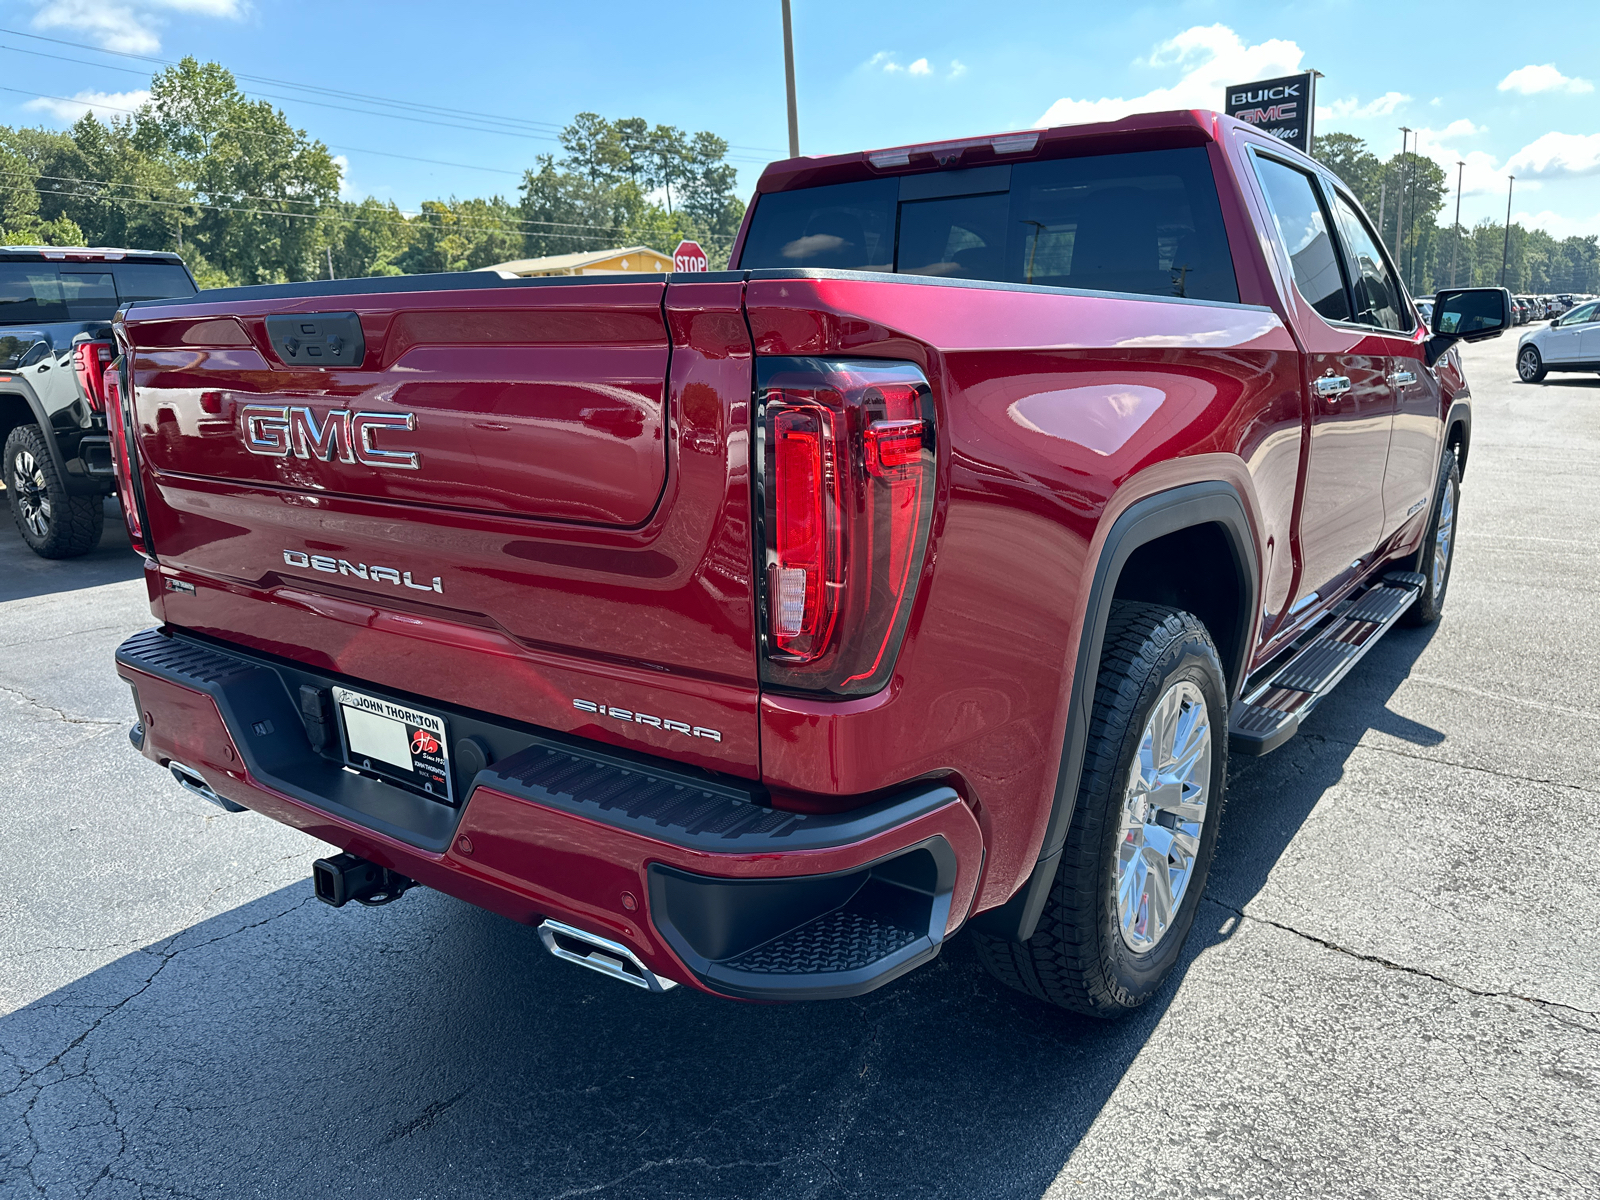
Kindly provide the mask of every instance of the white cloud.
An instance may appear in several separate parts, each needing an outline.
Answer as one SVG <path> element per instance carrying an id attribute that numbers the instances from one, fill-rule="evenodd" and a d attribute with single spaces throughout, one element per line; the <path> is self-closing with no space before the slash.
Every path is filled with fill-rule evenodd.
<path id="1" fill-rule="evenodd" d="M 1328 106 L 1318 106 L 1316 113 L 1318 119 L 1367 118 L 1391 115 L 1400 107 L 1411 102 L 1414 97 L 1397 91 L 1390 91 L 1362 105 L 1353 98 L 1332 101 Z"/>
<path id="2" fill-rule="evenodd" d="M 896 59 L 895 52 L 879 51 L 863 64 L 863 69 L 871 70 L 876 69 L 886 74 L 929 77 L 937 73 L 927 57 L 918 58 L 907 66 L 900 63 Z M 958 78 L 966 73 L 967 67 L 958 60 L 952 60 L 951 65 L 946 77 L 950 79 Z"/>
<path id="3" fill-rule="evenodd" d="M 1552 64 L 1534 65 L 1530 64 L 1509 73 L 1497 86 L 1499 91 L 1515 91 L 1525 95 L 1556 91 L 1572 93 L 1587 93 L 1594 91 L 1594 85 L 1588 80 L 1566 77 Z"/>
<path id="4" fill-rule="evenodd" d="M 1588 236 L 1600 234 L 1600 212 L 1585 218 L 1573 218 L 1548 210 L 1544 210 L 1536 213 L 1514 212 L 1513 220 L 1526 228 L 1540 228 L 1559 240 L 1574 236 Z"/>
<path id="5" fill-rule="evenodd" d="M 1273 38 L 1250 47 L 1227 25 L 1195 26 L 1156 46 L 1143 64 L 1155 68 L 1182 67 L 1182 73 L 1176 83 L 1132 98 L 1059 99 L 1046 110 L 1034 124 L 1040 126 L 1115 120 L 1133 113 L 1193 107 L 1220 109 L 1228 85 L 1295 73 L 1300 68 L 1303 52 L 1295 42 Z"/>
<path id="6" fill-rule="evenodd" d="M 1600 173 L 1600 134 L 1580 135 L 1551 132 L 1541 136 L 1511 157 L 1506 168 L 1508 172 L 1520 176 L 1550 176 L 1569 175 L 1582 176 Z"/>
<path id="7" fill-rule="evenodd" d="M 123 92 L 91 91 L 78 91 L 71 99 L 36 98 L 27 102 L 24 108 L 48 113 L 64 123 L 73 123 L 91 109 L 104 118 L 123 117 L 139 108 L 151 98 L 148 89 Z"/>
<path id="8" fill-rule="evenodd" d="M 339 170 L 339 198 L 348 201 L 356 201 L 362 198 L 362 191 L 355 186 L 350 177 L 348 156 L 343 154 L 332 156 L 332 160 Z"/>
<path id="9" fill-rule="evenodd" d="M 1460 137 L 1473 136 L 1487 132 L 1486 127 L 1475 125 L 1471 120 L 1464 118 L 1459 118 L 1449 123 L 1443 130 L 1438 132 L 1439 137 Z"/>
<path id="10" fill-rule="evenodd" d="M 104 49 L 134 53 L 153 53 L 161 48 L 159 33 L 166 23 L 160 12 L 170 11 L 189 15 L 238 20 L 245 14 L 245 0 L 41 0 L 32 21 L 32 27 L 42 30 L 65 30 L 80 38 L 86 38 Z"/>

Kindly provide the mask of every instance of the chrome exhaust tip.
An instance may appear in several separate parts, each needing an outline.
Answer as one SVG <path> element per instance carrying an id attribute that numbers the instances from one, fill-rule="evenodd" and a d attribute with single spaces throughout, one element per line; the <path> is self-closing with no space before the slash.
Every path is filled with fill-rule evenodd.
<path id="1" fill-rule="evenodd" d="M 170 773 L 182 788 L 229 812 L 245 812 L 246 808 L 218 794 L 196 770 L 173 759 L 167 763 Z"/>
<path id="2" fill-rule="evenodd" d="M 661 978 L 648 969 L 629 948 L 619 943 L 548 918 L 538 926 L 539 936 L 551 954 L 557 958 L 580 965 L 655 993 L 663 993 L 677 986 L 675 981 Z"/>

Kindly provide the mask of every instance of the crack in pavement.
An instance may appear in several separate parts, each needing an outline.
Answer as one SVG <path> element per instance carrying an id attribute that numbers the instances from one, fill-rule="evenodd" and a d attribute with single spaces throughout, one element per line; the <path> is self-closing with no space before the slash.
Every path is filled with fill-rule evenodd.
<path id="1" fill-rule="evenodd" d="M 1301 735 L 1308 740 L 1365 751 L 1388 754 L 1414 761 L 1488 774 L 1495 777 L 1523 783 L 1531 783 L 1577 791 L 1591 795 L 1600 794 L 1600 788 L 1592 788 L 1558 779 L 1535 777 L 1452 760 L 1411 753 L 1388 746 L 1361 741 L 1354 742 L 1324 734 L 1306 732 Z"/>
<path id="2" fill-rule="evenodd" d="M 1475 688 L 1468 685 L 1424 675 L 1414 674 L 1407 676 L 1406 681 L 1485 699 L 1576 717 L 1592 721 L 1600 721 L 1600 712 L 1559 705 L 1543 701 Z"/>
<path id="3" fill-rule="evenodd" d="M 15 1084 L 0 1092 L 1 1099 L 31 1087 L 33 1092 L 21 1114 L 20 1123 L 30 1150 L 22 1170 L 38 1194 L 46 1195 L 47 1191 L 36 1176 L 35 1165 L 40 1153 L 40 1143 L 32 1118 L 39 1100 L 46 1090 L 80 1079 L 86 1080 L 91 1089 L 105 1100 L 113 1115 L 113 1124 L 122 1145 L 111 1157 L 90 1188 L 97 1186 L 111 1175 L 111 1166 L 126 1152 L 127 1138 L 115 1106 L 93 1076 L 93 1070 L 86 1058 L 80 1070 L 42 1082 L 36 1082 L 41 1075 L 57 1066 L 119 1011 L 149 989 L 170 963 L 182 955 L 194 952 L 258 928 L 298 911 L 315 897 L 306 897 L 299 902 L 262 919 L 192 945 L 173 946 L 182 936 L 181 932 L 142 952 L 159 956 L 159 961 L 142 982 L 115 1004 L 87 1006 L 104 1010 L 90 1024 L 44 1064 L 30 1071 L 18 1063 L 19 1078 Z"/>
<path id="4" fill-rule="evenodd" d="M 111 727 L 121 726 L 121 721 L 71 716 L 64 710 L 51 705 L 16 688 L 0 685 L 0 691 L 15 696 L 24 702 L 66 723 L 72 724 Z"/>
<path id="5" fill-rule="evenodd" d="M 0 648 L 9 648 L 25 645 L 31 646 L 44 645 L 56 641 L 81 637 L 94 633 L 123 630 L 125 625 L 119 624 L 111 626 L 97 627 L 80 630 L 76 630 L 46 638 L 29 638 L 14 642 L 6 642 L 0 643 Z"/>
<path id="6" fill-rule="evenodd" d="M 1274 928 L 1350 958 L 1380 966 L 1386 969 L 1426 979 L 1480 998 L 1512 1000 L 1533 1005 L 1557 1021 L 1592 1034 L 1600 1034 L 1600 1029 L 1562 1016 L 1562 1011 L 1600 1020 L 1600 1013 L 1542 998 L 1509 991 L 1490 991 L 1479 989 L 1417 967 L 1410 966 L 1376 955 L 1354 950 L 1272 919 L 1253 915 L 1214 897 L 1206 896 L 1205 900 L 1235 915 L 1241 920 Z"/>
<path id="7" fill-rule="evenodd" d="M 612 1179 L 591 1185 L 567 1189 L 555 1195 L 551 1200 L 567 1200 L 572 1197 L 591 1195 L 611 1188 L 637 1175 L 660 1167 L 695 1166 L 707 1171 L 716 1171 L 747 1167 L 763 1168 L 781 1166 L 792 1160 L 788 1157 L 768 1161 L 748 1160 L 739 1160 L 727 1163 L 712 1163 L 702 1156 L 687 1158 L 671 1157 L 659 1160 L 647 1160 L 631 1170 Z"/>

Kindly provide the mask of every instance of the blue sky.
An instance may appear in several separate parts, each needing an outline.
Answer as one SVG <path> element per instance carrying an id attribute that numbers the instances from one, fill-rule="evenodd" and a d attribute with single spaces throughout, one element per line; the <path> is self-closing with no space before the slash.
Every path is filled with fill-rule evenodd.
<path id="1" fill-rule="evenodd" d="M 1600 4 L 1551 0 L 1512 10 L 1501 4 L 1305 0 L 1267 6 L 1201 1 L 1173 4 L 954 3 L 949 0 L 793 0 L 802 153 L 830 153 L 1175 107 L 1218 107 L 1224 85 L 1313 67 L 1322 71 L 1317 130 L 1358 133 L 1387 155 L 1399 149 L 1401 124 L 1422 130 L 1421 150 L 1449 167 L 1467 161 L 1462 219 L 1504 218 L 1506 173 L 1517 174 L 1514 215 L 1560 236 L 1600 232 Z M 784 155 L 786 141 L 779 0 L 565 3 L 258 0 L 0 0 L 0 67 L 0 123 L 66 125 L 82 106 L 43 97 L 92 99 L 104 110 L 137 105 L 151 65 L 88 47 L 173 59 L 189 53 L 269 81 L 246 83 L 345 159 L 348 192 L 392 199 L 408 210 L 433 197 L 515 193 L 521 170 L 556 147 L 552 131 L 583 109 L 714 131 L 733 142 L 746 194 L 766 161 Z M 281 84 L 306 84 L 514 120 L 514 132 L 490 132 L 483 118 L 432 114 L 433 125 L 375 114 L 367 101 L 308 96 Z M 67 46 L 16 36 L 17 31 L 78 44 Z"/>

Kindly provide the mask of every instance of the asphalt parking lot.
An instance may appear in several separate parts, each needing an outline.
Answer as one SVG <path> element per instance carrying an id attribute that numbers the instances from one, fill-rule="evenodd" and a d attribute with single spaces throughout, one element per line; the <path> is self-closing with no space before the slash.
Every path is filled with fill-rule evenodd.
<path id="1" fill-rule="evenodd" d="M 327 848 L 254 814 L 227 815 L 187 794 L 126 743 L 132 705 L 110 657 L 119 640 L 151 623 L 137 566 L 114 517 L 95 556 L 53 564 L 32 557 L 6 519 L 0 538 L 0 1197 L 624 1197 L 979 1196 L 1514 1197 L 1600 1195 L 1600 546 L 1600 377 L 1559 375 L 1533 388 L 1515 382 L 1511 336 L 1466 349 L 1476 408 L 1454 577 L 1441 624 L 1391 633 L 1282 751 L 1235 767 L 1215 868 L 1181 974 L 1148 1009 L 1118 1026 L 1073 1019 L 992 985 L 959 936 L 936 963 L 860 1000 L 785 1007 L 740 1006 L 681 989 L 655 997 L 548 958 L 533 931 L 422 889 L 389 908 L 332 910 L 312 900 L 309 867 Z"/>

